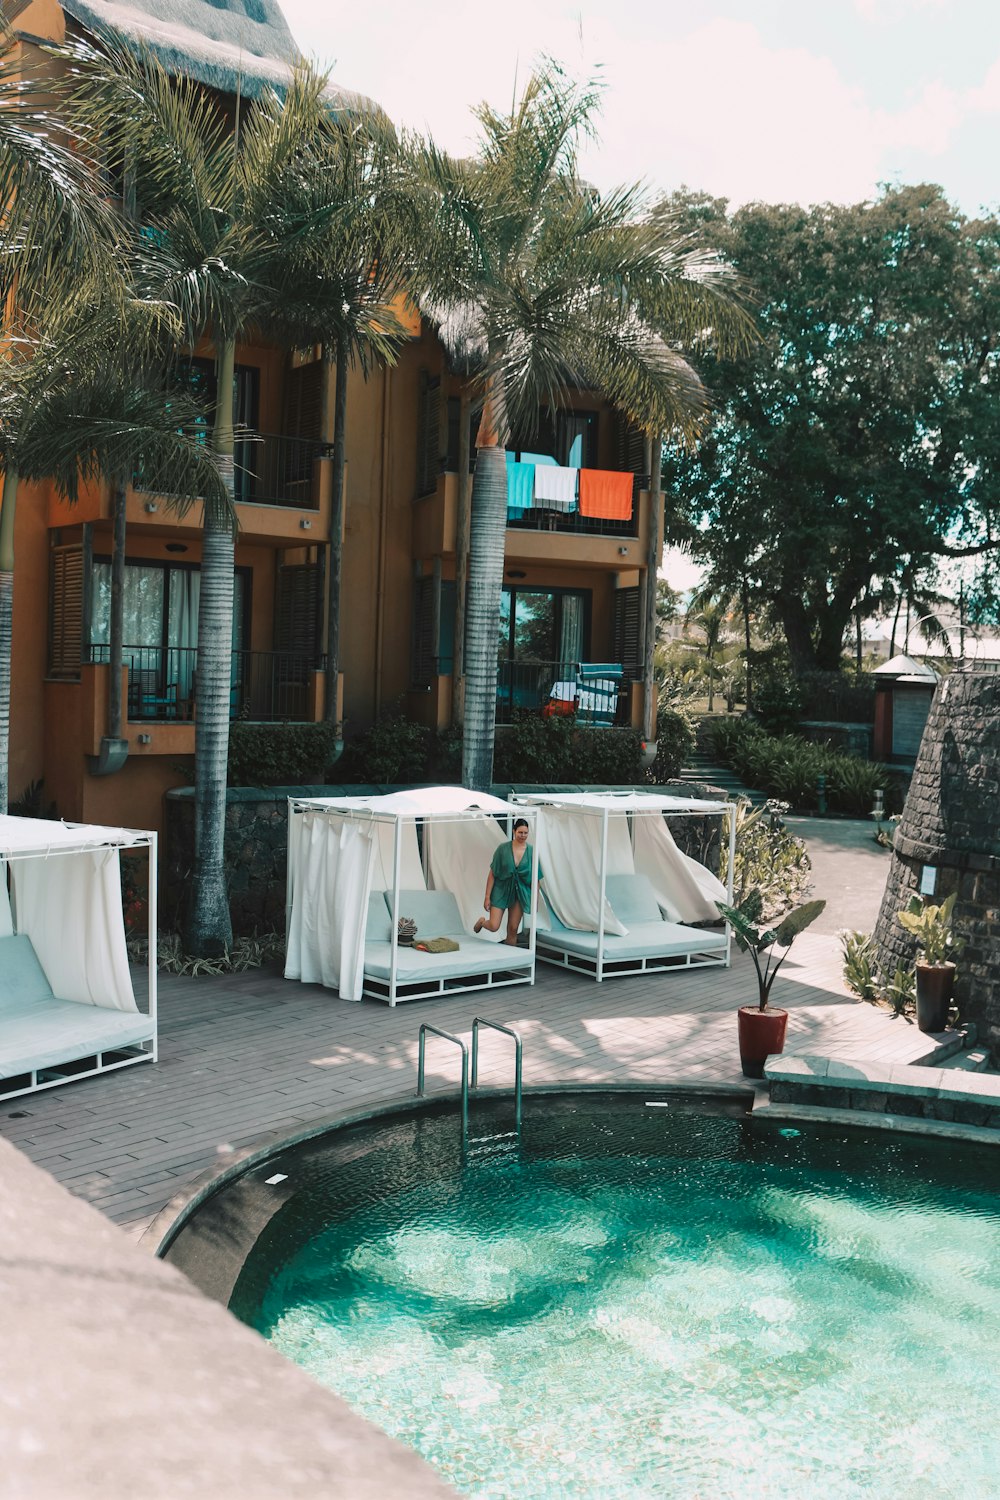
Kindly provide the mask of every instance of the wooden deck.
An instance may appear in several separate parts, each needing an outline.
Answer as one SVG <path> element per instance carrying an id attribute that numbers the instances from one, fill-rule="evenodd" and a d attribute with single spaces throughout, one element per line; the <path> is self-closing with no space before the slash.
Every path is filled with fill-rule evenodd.
<path id="1" fill-rule="evenodd" d="M 210 979 L 162 977 L 160 988 L 160 1061 L 0 1105 L 0 1132 L 76 1194 L 94 1204 L 136 1238 L 178 1190 L 229 1153 L 275 1131 L 294 1130 L 333 1112 L 392 1099 L 415 1089 L 417 1030 L 424 1020 L 468 1038 L 473 1017 L 481 1013 L 522 1029 L 526 1083 L 623 1081 L 729 1083 L 740 1082 L 734 1009 L 756 995 L 750 960 L 738 956 L 732 970 L 705 969 L 597 983 L 539 964 L 536 986 L 399 1005 L 393 1010 L 378 1002 L 348 1003 L 318 987 L 287 982 L 274 971 Z M 799 940 L 776 983 L 772 1000 L 791 1009 L 786 1050 L 871 1062 L 916 1062 L 934 1050 L 912 1024 L 851 998 L 841 984 L 839 946 L 832 936 L 808 932 Z M 510 1043 L 487 1032 L 482 1040 L 481 1081 L 502 1084 L 510 1081 Z M 458 1076 L 453 1049 L 431 1039 L 428 1046 L 428 1085 L 454 1086 Z"/>

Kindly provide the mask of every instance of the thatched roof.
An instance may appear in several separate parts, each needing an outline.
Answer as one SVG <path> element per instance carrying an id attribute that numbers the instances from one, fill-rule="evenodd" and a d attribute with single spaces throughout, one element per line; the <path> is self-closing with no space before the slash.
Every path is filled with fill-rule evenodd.
<path id="1" fill-rule="evenodd" d="M 170 74 L 187 76 L 223 92 L 256 96 L 270 86 L 284 86 L 301 54 L 276 0 L 61 0 L 65 13 L 91 32 L 107 32 L 127 43 L 145 43 Z M 372 110 L 370 100 L 333 86 L 330 95 L 341 108 Z"/>

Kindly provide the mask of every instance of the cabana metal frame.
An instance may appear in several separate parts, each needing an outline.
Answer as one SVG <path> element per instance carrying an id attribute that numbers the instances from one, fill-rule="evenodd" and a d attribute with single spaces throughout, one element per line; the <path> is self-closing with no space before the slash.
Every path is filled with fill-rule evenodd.
<path id="1" fill-rule="evenodd" d="M 399 918 L 410 914 L 402 903 L 403 835 L 407 822 L 420 830 L 482 818 L 503 819 L 509 838 L 516 818 L 526 817 L 532 842 L 536 821 L 535 812 L 492 796 L 447 786 L 371 797 L 288 798 L 289 853 L 286 898 L 286 933 L 291 933 L 297 842 L 305 813 L 320 812 L 391 831 L 392 885 L 385 890 L 389 919 L 389 944 L 366 942 L 361 994 L 390 1004 L 524 984 L 535 984 L 535 941 L 538 889 L 536 853 L 530 912 L 525 914 L 528 944 L 516 947 L 475 936 L 464 922 L 458 930 L 427 935 L 453 937 L 460 945 L 458 952 L 439 955 L 424 953 L 396 942 Z M 421 866 L 427 894 L 455 895 L 443 885 L 429 886 L 427 837 L 421 839 Z M 484 864 L 480 875 L 484 888 L 488 866 Z M 374 962 L 373 946 L 379 950 L 380 962 Z M 302 977 L 286 969 L 286 977 Z"/>
<path id="2" fill-rule="evenodd" d="M 101 850 L 148 851 L 148 990 L 146 1011 L 108 1008 L 96 1003 L 61 998 L 51 990 L 42 959 L 29 939 L 30 957 L 22 945 L 23 931 L 0 937 L 0 1101 L 36 1092 L 157 1059 L 157 836 L 155 832 L 7 816 L 0 816 L 0 878 L 7 882 L 7 869 L 26 861 L 95 853 Z M 117 960 L 127 966 L 123 924 Z M 24 989 L 20 977 L 26 973 Z"/>
<path id="3" fill-rule="evenodd" d="M 608 829 L 610 816 L 704 818 L 730 815 L 726 883 L 727 902 L 733 901 L 736 827 L 735 806 L 731 803 L 631 791 L 598 793 L 512 793 L 512 799 L 521 810 L 550 808 L 565 810 L 599 823 L 600 852 L 598 926 L 590 931 L 540 928 L 536 940 L 538 960 L 593 976 L 598 983 L 610 978 L 709 966 L 730 967 L 732 954 L 732 934 L 728 921 L 721 932 L 663 920 L 662 951 L 619 955 L 608 943 L 619 943 L 606 932 L 606 913 L 608 906 Z M 592 932 L 597 939 L 588 952 L 579 949 Z M 539 853 L 545 879 L 544 847 Z M 538 844 L 545 845 L 541 833 Z"/>

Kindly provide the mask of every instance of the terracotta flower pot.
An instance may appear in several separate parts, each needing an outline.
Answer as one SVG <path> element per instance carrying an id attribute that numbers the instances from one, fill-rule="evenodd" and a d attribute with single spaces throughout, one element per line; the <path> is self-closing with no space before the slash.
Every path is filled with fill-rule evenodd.
<path id="1" fill-rule="evenodd" d="M 771 1007 L 761 1011 L 757 1005 L 740 1007 L 738 1014 L 738 1030 L 741 1065 L 744 1076 L 758 1079 L 764 1077 L 764 1064 L 768 1056 L 780 1054 L 783 1050 L 789 1012 L 783 1009 Z"/>
<path id="2" fill-rule="evenodd" d="M 918 1029 L 926 1033 L 940 1033 L 946 1029 L 956 970 L 956 965 L 952 962 L 933 964 L 917 962 L 915 966 L 916 976 L 916 1012 Z"/>

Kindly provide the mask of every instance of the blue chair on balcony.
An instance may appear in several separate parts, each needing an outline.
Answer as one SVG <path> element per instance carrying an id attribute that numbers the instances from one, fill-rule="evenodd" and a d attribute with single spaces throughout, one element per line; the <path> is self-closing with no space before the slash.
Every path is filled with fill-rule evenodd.
<path id="1" fill-rule="evenodd" d="M 616 721 L 620 688 L 624 673 L 622 664 L 582 663 L 577 666 L 577 714 L 579 719 L 598 726 L 612 726 Z"/>

